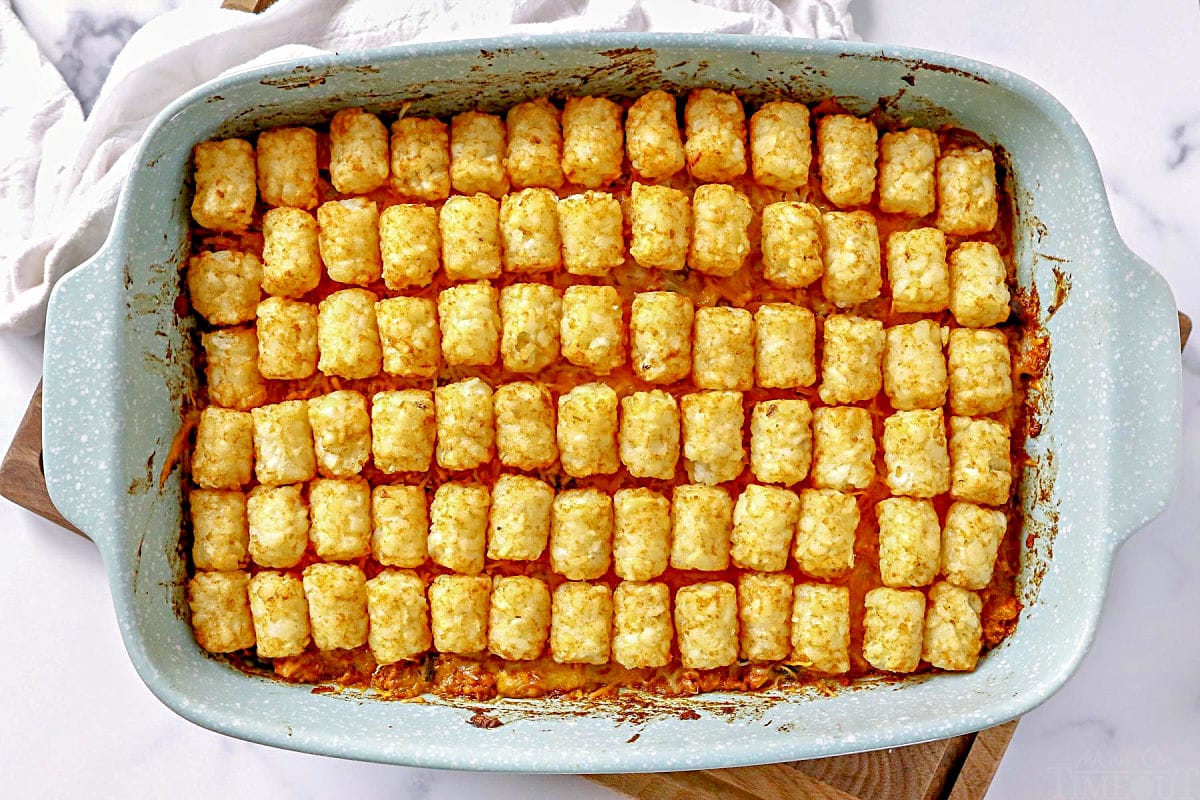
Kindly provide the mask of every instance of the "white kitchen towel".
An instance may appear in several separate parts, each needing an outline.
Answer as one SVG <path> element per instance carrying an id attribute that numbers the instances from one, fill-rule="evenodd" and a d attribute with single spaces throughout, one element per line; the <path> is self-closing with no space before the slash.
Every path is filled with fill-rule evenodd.
<path id="1" fill-rule="evenodd" d="M 402 0 L 281 0 L 259 15 L 202 6 L 187 6 L 155 18 L 135 34 L 117 58 L 89 117 L 85 120 L 78 102 L 54 67 L 43 56 L 13 12 L 9 0 L 0 1 L 0 146 L 0 329 L 33 334 L 43 328 L 48 295 L 55 280 L 93 255 L 106 239 L 135 144 L 153 117 L 176 97 L 221 74 L 318 52 L 359 49 L 403 42 L 474 38 L 500 34 L 593 31 L 685 31 L 855 39 L 847 0 Z"/>

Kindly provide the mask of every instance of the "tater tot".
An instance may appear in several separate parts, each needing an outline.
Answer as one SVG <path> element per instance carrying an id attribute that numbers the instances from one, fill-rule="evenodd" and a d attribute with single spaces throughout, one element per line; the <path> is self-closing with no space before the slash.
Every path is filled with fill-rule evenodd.
<path id="1" fill-rule="evenodd" d="M 541 557 L 549 541 L 554 490 L 550 485 L 537 479 L 521 475 L 504 474 L 498 477 L 492 490 L 487 542 L 487 558 L 494 559 L 532 561 Z"/>
<path id="2" fill-rule="evenodd" d="M 659 389 L 647 392 L 634 392 L 621 399 L 621 417 L 619 437 L 619 453 L 622 462 L 633 477 L 669 479 L 674 476 L 680 450 L 680 419 L 678 406 L 674 396 Z"/>
<path id="3" fill-rule="evenodd" d="M 840 674 L 849 671 L 850 617 L 850 606 L 849 590 L 845 587 L 822 584 L 800 583 L 795 586 L 791 619 L 791 653 L 788 662 L 814 671 L 831 674 Z"/>
<path id="4" fill-rule="evenodd" d="M 350 477 L 360 472 L 371 454 L 371 421 L 365 396 L 346 389 L 309 399 L 307 411 L 314 437 L 315 453 L 319 472 L 326 477 Z"/>
<path id="5" fill-rule="evenodd" d="M 354 565 L 323 563 L 315 563 L 305 568 L 303 574 L 303 588 L 308 601 L 312 639 L 318 650 L 350 649 L 359 647 L 367 642 L 369 622 L 367 603 L 366 579 L 360 568 Z"/>
<path id="6" fill-rule="evenodd" d="M 875 507 L 879 531 L 879 567 L 883 584 L 893 587 L 925 586 L 932 582 L 938 571 L 940 544 L 940 529 L 937 514 L 931 501 L 914 499 L 907 497 L 890 497 L 878 502 Z"/>
<path id="7" fill-rule="evenodd" d="M 382 263 L 382 277 L 387 288 L 397 291 L 410 287 L 422 287 L 430 284 L 440 265 L 441 240 L 438 211 L 431 206 L 398 204 L 387 207 L 380 215 L 380 244 Z"/>
<path id="8" fill-rule="evenodd" d="M 729 563 L 733 508 L 733 503 L 727 491 L 719 487 L 696 484 L 682 484 L 674 488 L 671 511 L 672 529 L 670 563 L 676 569 L 715 571 L 727 569 Z"/>
<path id="9" fill-rule="evenodd" d="M 864 601 L 865 612 L 864 621 L 863 656 L 876 669 L 905 673 L 914 672 L 920 661 L 926 598 L 920 591 L 880 587 L 867 592 Z"/>
<path id="10" fill-rule="evenodd" d="M 250 413 L 210 406 L 202 410 L 197 427 L 196 440 L 192 455 L 192 481 L 200 487 L 216 489 L 236 489 L 249 483 L 252 471 L 253 455 L 253 422 Z"/>
<path id="11" fill-rule="evenodd" d="M 209 398 L 216 405 L 244 411 L 263 403 L 267 396 L 266 387 L 257 367 L 257 356 L 258 346 L 256 334 L 253 329 L 233 328 L 203 333 L 201 339 L 206 355 L 206 374 Z"/>
<path id="12" fill-rule="evenodd" d="M 375 314 L 376 294 L 364 289 L 349 289 L 332 293 L 320 302 L 318 317 L 318 341 L 319 355 L 318 368 L 323 374 L 352 379 L 367 378 L 379 374 L 382 364 L 382 351 Z"/>
<path id="13" fill-rule="evenodd" d="M 558 457 L 555 424 L 554 400 L 544 385 L 530 382 L 514 382 L 498 386 L 493 393 L 494 416 L 496 432 L 495 442 L 499 460 L 505 465 L 530 470 L 550 467 Z"/>
<path id="14" fill-rule="evenodd" d="M 188 494 L 193 537 L 192 560 L 197 570 L 234 570 L 247 565 L 249 534 L 246 511 L 246 497 L 241 491 L 195 489 Z"/>
<path id="15" fill-rule="evenodd" d="M 628 109 L 626 123 L 626 149 L 633 171 L 639 176 L 649 180 L 665 179 L 676 173 L 685 166 L 685 151 L 677 120 L 675 97 L 667 92 L 655 89 L 641 96 Z"/>
<path id="16" fill-rule="evenodd" d="M 283 206 L 310 209 L 317 205 L 317 134 L 313 129 L 305 127 L 267 129 L 258 135 L 256 148 L 259 195 L 266 204 L 273 206 Z"/>
<path id="17" fill-rule="evenodd" d="M 686 469 L 691 480 L 699 483 L 714 484 L 735 479 L 742 471 L 746 462 L 742 431 L 745 419 L 741 393 L 733 391 L 705 391 L 682 396 L 680 402 L 682 414 L 683 448 Z"/>
<path id="18" fill-rule="evenodd" d="M 625 247 L 623 229 L 623 215 L 620 202 L 609 193 L 589 191 L 561 199 L 558 203 L 558 221 L 562 247 L 562 259 L 568 274 L 604 276 L 625 262 Z"/>
<path id="19" fill-rule="evenodd" d="M 498 201 L 486 194 L 452 196 L 441 208 L 439 220 L 443 264 L 446 276 L 452 280 L 489 279 L 500 277 L 501 271 L 501 244 Z"/>
<path id="20" fill-rule="evenodd" d="M 675 271 L 684 269 L 692 237 L 693 219 L 690 197 L 684 192 L 670 187 L 649 185 L 633 182 L 629 209 L 631 234 L 629 250 L 634 260 L 643 267 Z"/>
<path id="21" fill-rule="evenodd" d="M 840 208 L 868 205 L 875 191 L 877 130 L 870 120 L 843 114 L 821 117 L 817 123 L 819 166 L 823 193 L 832 204 Z"/>
<path id="22" fill-rule="evenodd" d="M 954 414 L 969 416 L 979 416 L 1003 410 L 1011 404 L 1013 393 L 1011 371 L 1011 358 L 1005 333 L 997 330 L 976 330 L 961 328 L 949 331 L 948 362 L 950 407 Z"/>
<path id="23" fill-rule="evenodd" d="M 372 449 L 375 467 L 384 473 L 409 472 L 423 472 L 429 469 L 434 452 L 435 430 L 435 401 L 430 391 L 416 389 L 379 392 L 372 397 L 371 409 Z M 442 409 L 437 409 L 439 417 Z"/>
<path id="24" fill-rule="evenodd" d="M 382 368 L 385 373 L 401 377 L 433 377 L 437 374 L 441 365 L 440 331 L 436 313 L 436 301 L 427 298 L 395 297 L 376 302 L 375 311 L 382 352 Z"/>
<path id="25" fill-rule="evenodd" d="M 621 118 L 621 107 L 607 98 L 595 97 L 567 97 L 562 115 L 563 146 L 562 151 L 562 170 L 568 182 L 594 189 L 614 181 L 620 176 L 624 152 L 624 136 Z"/>
<path id="26" fill-rule="evenodd" d="M 557 440 L 560 462 L 564 472 L 573 477 L 584 477 L 595 474 L 612 474 L 618 470 L 618 433 L 617 394 L 611 387 L 599 382 L 578 385 L 558 398 Z"/>
<path id="27" fill-rule="evenodd" d="M 738 498 L 733 511 L 733 526 L 731 536 L 731 558 L 737 567 L 765 572 L 777 572 L 786 568 L 790 546 L 799 515 L 799 498 L 792 492 L 782 488 L 749 484 Z"/>
<path id="28" fill-rule="evenodd" d="M 937 163 L 938 212 L 936 225 L 946 233 L 965 236 L 989 231 L 994 228 L 998 215 L 995 162 L 991 150 L 968 148 L 943 153 Z"/>
<path id="29" fill-rule="evenodd" d="M 336 112 L 330 124 L 330 160 L 329 171 L 332 184 L 337 191 L 344 194 L 365 194 L 379 188 L 387 180 L 389 173 L 388 130 L 377 116 L 358 108 L 349 108 Z"/>
<path id="30" fill-rule="evenodd" d="M 847 573 L 854 565 L 855 532 L 861 519 L 855 496 L 831 489 L 805 489 L 800 494 L 800 502 L 794 550 L 795 561 L 802 571 L 816 578 L 832 579 Z"/>
<path id="31" fill-rule="evenodd" d="M 357 477 L 348 479 L 315 479 L 309 486 L 309 496 L 311 519 L 310 536 L 316 555 L 328 561 L 340 561 L 356 559 L 369 555 L 371 548 L 371 516 L 370 511 L 371 489 L 364 479 Z"/>
<path id="32" fill-rule="evenodd" d="M 501 327 L 500 353 L 505 369 L 513 372 L 532 373 L 542 370 L 556 361 L 560 352 L 560 331 L 562 312 L 562 297 L 558 290 L 549 285 L 530 283 L 516 283 L 500 289 L 499 308 Z"/>
<path id="33" fill-rule="evenodd" d="M 690 669 L 711 669 L 731 665 L 738 658 L 738 607 L 736 589 L 731 583 L 714 581 L 691 584 L 678 589 L 675 596 L 674 618 L 680 658 L 683 666 Z"/>
<path id="34" fill-rule="evenodd" d="M 280 207 L 267 210 L 263 216 L 262 290 L 271 295 L 297 298 L 317 287 L 321 277 L 322 267 L 319 254 L 318 225 L 312 214 L 297 208 Z"/>
<path id="35" fill-rule="evenodd" d="M 330 278 L 339 283 L 367 286 L 380 279 L 382 272 L 379 233 L 379 214 L 376 202 L 359 196 L 342 200 L 335 200 L 324 203 L 317 210 L 319 229 L 318 239 L 321 257 Z"/>
<path id="36" fill-rule="evenodd" d="M 265 571 L 258 573 L 251 578 L 248 585 L 250 606 L 254 624 L 257 654 L 261 658 L 276 658 L 300 655 L 310 642 L 308 607 L 301 580 L 295 576 L 276 572 Z"/>
<path id="37" fill-rule="evenodd" d="M 366 582 L 367 604 L 369 619 L 368 643 L 377 664 L 388 664 L 416 658 L 427 651 L 432 643 L 425 582 L 419 575 L 407 570 L 386 569 Z"/>
<path id="38" fill-rule="evenodd" d="M 824 270 L 821 286 L 825 298 L 841 309 L 879 297 L 882 286 L 881 255 L 876 221 L 869 211 L 827 212 L 822 217 L 824 248 Z"/>
<path id="39" fill-rule="evenodd" d="M 614 518 L 613 559 L 615 573 L 626 581 L 645 581 L 660 576 L 668 565 L 670 549 L 670 502 L 662 494 L 645 488 L 619 489 L 613 496 Z"/>
<path id="40" fill-rule="evenodd" d="M 252 144 L 240 138 L 198 143 L 193 150 L 195 191 L 191 207 L 192 217 L 200 226 L 214 230 L 231 232 L 245 230 L 252 222 L 257 190 L 255 156 Z"/>
<path id="41" fill-rule="evenodd" d="M 808 108 L 801 103 L 774 101 L 763 104 L 752 116 L 750 122 L 750 139 L 751 161 L 755 181 L 760 184 L 784 191 L 795 190 L 807 184 L 811 160 L 811 135 Z"/>
<path id="42" fill-rule="evenodd" d="M 312 430 L 308 418 L 306 400 L 292 400 L 256 408 L 251 411 L 254 429 L 255 473 L 259 483 L 267 485 L 281 485 L 311 480 L 317 474 Z"/>
<path id="43" fill-rule="evenodd" d="M 439 575 L 431 583 L 428 592 L 434 648 L 442 653 L 475 654 L 487 649 L 487 632 L 492 581 L 489 576 Z"/>
<path id="44" fill-rule="evenodd" d="M 450 155 L 449 134 L 446 124 L 437 119 L 409 117 L 401 117 L 391 125 L 391 187 L 404 198 L 419 201 L 432 201 L 443 200 L 450 195 Z"/>
<path id="45" fill-rule="evenodd" d="M 937 135 L 933 130 L 912 128 L 903 131 L 884 133 L 879 142 L 879 207 L 881 211 L 917 217 L 926 216 L 934 211 L 936 203 L 935 166 L 940 151 Z"/>
<path id="46" fill-rule="evenodd" d="M 812 412 L 807 401 L 802 399 L 762 400 L 754 406 L 751 417 L 750 466 L 757 480 L 767 483 L 790 485 L 800 482 L 808 475 L 812 456 Z"/>
<path id="47" fill-rule="evenodd" d="M 248 595 L 249 575 L 240 571 L 201 571 L 190 579 L 188 593 L 192 627 L 197 643 L 205 650 L 216 653 L 230 652 L 255 646 L 255 634 Z"/>
<path id="48" fill-rule="evenodd" d="M 729 181 L 746 173 L 746 123 L 742 103 L 735 94 L 707 88 L 691 90 L 685 106 L 685 118 L 686 138 L 684 147 L 687 164 L 692 176 L 697 180 L 715 182 Z"/>
<path id="49" fill-rule="evenodd" d="M 257 307 L 256 333 L 258 341 L 258 369 L 264 378 L 283 380 L 296 380 L 306 378 L 316 372 L 318 359 L 318 343 L 317 339 L 318 317 L 317 307 L 312 304 L 278 297 L 268 297 Z"/>
<path id="50" fill-rule="evenodd" d="M 505 164 L 512 185 L 517 188 L 538 187 L 558 188 L 565 182 L 561 163 L 563 140 L 558 109 L 546 98 L 542 97 L 517 104 L 508 111 L 506 117 L 508 136 Z"/>
<path id="51" fill-rule="evenodd" d="M 886 480 L 893 494 L 925 498 L 948 492 L 950 483 L 950 468 L 944 418 L 941 409 L 927 410 L 898 411 L 885 419 L 882 443 L 887 471 Z"/>
<path id="52" fill-rule="evenodd" d="M 975 668 L 982 643 L 982 628 L 980 618 L 982 602 L 977 594 L 945 582 L 939 582 L 929 590 L 926 611 L 922 652 L 922 658 L 937 668 L 949 670 L 971 670 Z"/>
<path id="53" fill-rule="evenodd" d="M 261 296 L 262 268 L 258 257 L 252 253 L 229 250 L 203 252 L 189 259 L 187 273 L 187 286 L 192 308 L 213 326 L 225 326 L 253 320 Z"/>
<path id="54" fill-rule="evenodd" d="M 726 306 L 715 306 L 695 310 L 692 376 L 697 387 L 709 389 L 733 389 L 744 391 L 753 387 L 755 359 L 754 341 L 755 336 L 753 315 L 745 309 Z"/>
<path id="55" fill-rule="evenodd" d="M 819 391 L 821 399 L 828 404 L 850 403 L 872 399 L 882 388 L 882 361 L 886 338 L 882 321 L 847 315 L 830 315 L 825 319 L 823 334 L 822 382 Z"/>
<path id="56" fill-rule="evenodd" d="M 499 221 L 503 244 L 504 269 L 509 272 L 535 273 L 557 269 L 562 264 L 562 244 L 559 226 L 558 198 L 553 190 L 545 188 L 530 188 L 505 195 L 500 204 Z"/>
<path id="57" fill-rule="evenodd" d="M 491 365 L 499 356 L 501 326 L 498 290 L 485 280 L 448 287 L 438 294 L 437 311 L 441 334 L 441 354 L 447 365 Z"/>
<path id="58" fill-rule="evenodd" d="M 427 546 L 430 559 L 435 563 L 463 575 L 478 575 L 483 569 L 490 502 L 490 493 L 487 487 L 477 483 L 449 482 L 438 486 L 430 505 L 430 522 Z"/>
<path id="59" fill-rule="evenodd" d="M 436 423 L 436 455 L 439 466 L 453 470 L 469 470 L 493 460 L 495 442 L 493 400 L 492 389 L 479 378 L 469 378 L 462 381 L 440 386 L 435 391 Z"/>
<path id="60" fill-rule="evenodd" d="M 949 448 L 952 467 L 950 491 L 954 499 L 989 505 L 1003 505 L 1009 498 L 1012 476 L 1009 429 L 1003 424 L 994 420 L 955 416 L 950 419 L 950 435 Z"/>
<path id="61" fill-rule="evenodd" d="M 892 298 L 892 310 L 899 313 L 910 312 L 932 313 L 947 309 L 950 299 L 950 288 L 945 235 L 938 229 L 929 227 L 891 233 L 887 240 L 887 266 Z"/>
<path id="62" fill-rule="evenodd" d="M 600 375 L 606 375 L 626 361 L 626 348 L 621 299 L 616 289 L 610 286 L 573 285 L 564 290 L 560 331 L 562 355 L 566 360 Z"/>
<path id="63" fill-rule="evenodd" d="M 600 578 L 607 572 L 611 559 L 613 520 L 612 500 L 608 495 L 593 489 L 575 489 L 558 493 L 553 502 L 549 543 L 551 568 L 571 580 L 586 580 Z"/>
<path id="64" fill-rule="evenodd" d="M 787 288 L 803 288 L 815 282 L 824 272 L 821 236 L 822 218 L 820 210 L 811 204 L 798 202 L 778 202 L 766 206 L 762 212 L 761 237 L 763 276 L 770 283 Z"/>
<path id="65" fill-rule="evenodd" d="M 539 657 L 547 642 L 551 621 L 551 594 L 545 583 L 535 578 L 519 575 L 496 578 L 493 583 L 488 626 L 489 652 L 506 660 L 531 660 Z"/>
<path id="66" fill-rule="evenodd" d="M 898 410 L 940 408 L 945 402 L 948 383 L 941 328 L 935 321 L 926 319 L 914 323 L 889 327 L 885 332 L 886 337 L 883 370 L 884 387 L 893 407 Z"/>
<path id="67" fill-rule="evenodd" d="M 552 658 L 559 663 L 605 664 L 609 661 L 611 648 L 612 593 L 607 585 L 569 581 L 559 585 L 554 591 L 552 599 L 552 617 L 550 639 Z"/>
<path id="68" fill-rule="evenodd" d="M 1000 324 L 1010 316 L 1010 292 L 1006 283 L 1006 268 L 997 246 L 986 242 L 963 242 L 951 253 L 949 265 L 949 306 L 959 324 L 965 327 L 982 328 Z"/>
<path id="69" fill-rule="evenodd" d="M 719 277 L 729 277 L 742 268 L 751 251 L 749 227 L 753 217 L 753 210 L 747 197 L 729 185 L 716 183 L 698 186 L 694 191 L 692 203 L 694 224 L 693 235 L 688 257 L 688 266 L 700 272 Z"/>
<path id="70" fill-rule="evenodd" d="M 941 537 L 940 572 L 952 583 L 963 588 L 977 590 L 985 588 L 991 580 L 999 547 L 1007 527 L 1007 517 L 1002 510 L 988 508 L 965 502 L 954 502 L 947 511 Z"/>
<path id="71" fill-rule="evenodd" d="M 740 636 L 739 657 L 753 661 L 772 661 L 785 659 L 791 654 L 790 625 L 793 602 L 794 580 L 791 575 L 784 573 L 747 572 L 740 574 L 737 587 Z"/>
<path id="72" fill-rule="evenodd" d="M 498 198 L 508 191 L 509 183 L 504 164 L 506 145 L 506 132 L 504 122 L 497 116 L 471 111 L 454 116 L 451 123 L 451 155 L 450 174 L 453 188 L 461 194 L 467 195 L 482 193 Z"/>
<path id="73" fill-rule="evenodd" d="M 309 514 L 301 493 L 301 484 L 277 487 L 261 486 L 255 487 L 250 493 L 247 500 L 247 514 L 249 529 L 249 553 L 255 563 L 263 567 L 284 568 L 295 566 L 303 556 L 309 540 Z"/>
<path id="74" fill-rule="evenodd" d="M 640 292 L 635 295 L 631 306 L 630 325 L 631 358 L 635 373 L 644 380 L 652 383 L 667 384 L 686 378 L 691 371 L 692 361 L 691 339 L 695 315 L 692 300 L 683 293 L 664 292 Z"/>
<path id="75" fill-rule="evenodd" d="M 421 486 L 397 485 L 376 485 L 372 491 L 372 517 L 373 527 L 371 541 L 372 558 L 385 566 L 417 568 L 427 560 L 427 539 L 429 523 L 426 493 Z"/>
<path id="76" fill-rule="evenodd" d="M 755 340 L 755 381 L 758 386 L 770 388 L 790 388 L 811 386 L 816 380 L 815 347 L 816 330 L 814 314 L 810 309 L 786 303 L 763 303 L 754 313 Z"/>
<path id="77" fill-rule="evenodd" d="M 815 409 L 813 417 L 813 447 L 812 482 L 815 487 L 842 490 L 866 488 L 874 478 L 875 444 L 870 414 L 866 409 L 852 406 L 834 406 Z"/>
<path id="78" fill-rule="evenodd" d="M 612 659 L 625 668 L 664 667 L 671 659 L 670 647 L 673 636 L 669 587 L 662 583 L 646 583 L 626 580 L 619 583 L 613 593 L 613 620 Z"/>

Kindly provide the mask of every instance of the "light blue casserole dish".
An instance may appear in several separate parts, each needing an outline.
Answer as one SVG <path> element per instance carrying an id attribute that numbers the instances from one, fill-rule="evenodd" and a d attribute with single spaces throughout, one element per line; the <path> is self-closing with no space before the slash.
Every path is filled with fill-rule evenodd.
<path id="1" fill-rule="evenodd" d="M 46 470 L 51 496 L 64 515 L 96 541 L 105 560 L 125 644 L 142 679 L 168 706 L 202 726 L 253 741 L 326 755 L 421 766 L 512 771 L 615 772 L 709 768 L 776 762 L 902 745 L 980 729 L 1026 713 L 1061 686 L 1081 660 L 1095 629 L 1115 548 L 1165 507 L 1176 481 L 1181 429 L 1180 361 L 1174 302 L 1165 280 L 1127 249 L 1115 230 L 1094 155 L 1068 112 L 1038 86 L 997 68 L 951 56 L 903 48 L 839 42 L 700 35 L 608 34 L 419 45 L 322 57 L 245 72 L 201 87 L 163 111 L 143 139 L 110 236 L 101 253 L 61 281 L 51 299 L 46 346 L 43 426 Z M 646 712 L 559 699 L 498 701 L 487 710 L 506 724 L 487 730 L 467 724 L 480 702 L 383 702 L 355 692 L 333 696 L 240 673 L 196 647 L 184 613 L 185 564 L 178 548 L 181 502 L 178 470 L 159 480 L 180 423 L 180 402 L 194 387 L 188 321 L 174 312 L 187 240 L 189 159 L 194 143 L 277 125 L 320 122 L 345 105 L 392 111 L 410 101 L 413 112 L 442 115 L 478 105 L 495 110 L 543 93 L 634 95 L 659 86 L 732 88 L 750 99 L 782 95 L 813 101 L 833 96 L 858 113 L 877 107 L 921 126 L 956 122 L 1004 149 L 1017 208 L 1015 253 L 1021 287 L 1038 289 L 1052 346 L 1041 435 L 1029 441 L 1031 463 L 1021 480 L 1031 545 L 1024 547 L 1018 592 L 1025 606 L 1017 631 L 970 673 L 869 685 L 827 695 L 811 692 L 648 701 Z"/>

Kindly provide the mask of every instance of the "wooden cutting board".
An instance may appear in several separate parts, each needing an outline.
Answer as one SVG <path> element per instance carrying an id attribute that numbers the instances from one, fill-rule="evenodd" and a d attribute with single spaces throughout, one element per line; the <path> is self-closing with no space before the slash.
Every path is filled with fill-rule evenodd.
<path id="1" fill-rule="evenodd" d="M 684 772 L 587 776 L 592 780 L 638 800 L 780 800 L 794 797 L 809 800 L 980 800 L 985 795 L 1018 723 L 1013 721 L 981 732 L 923 744 L 866 753 L 765 766 Z M 0 468 L 0 495 L 79 535 L 86 536 L 60 515 L 47 494 L 41 454 L 41 389 L 39 385 Z M 1192 327 L 1189 317 L 1179 314 L 1181 346 L 1186 343 Z"/>

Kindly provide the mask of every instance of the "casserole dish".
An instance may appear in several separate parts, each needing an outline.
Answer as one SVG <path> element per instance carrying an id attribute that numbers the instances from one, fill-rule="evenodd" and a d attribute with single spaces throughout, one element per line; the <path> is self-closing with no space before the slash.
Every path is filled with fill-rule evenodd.
<path id="1" fill-rule="evenodd" d="M 242 73 L 199 88 L 165 110 L 144 137 L 108 243 L 96 257 L 61 281 L 52 296 L 47 335 L 44 432 L 46 472 L 52 499 L 69 519 L 97 541 L 104 556 L 125 643 L 141 676 L 164 703 L 201 725 L 251 740 L 315 753 L 422 766 L 521 771 L 616 772 L 705 768 L 775 762 L 901 745 L 975 730 L 1021 715 L 1062 685 L 1085 652 L 1097 620 L 1113 553 L 1120 542 L 1166 506 L 1179 458 L 1180 367 L 1173 297 L 1162 278 L 1126 248 L 1113 227 L 1098 169 L 1084 137 L 1064 109 L 1034 85 L 1001 70 L 954 57 L 906 49 L 834 42 L 688 35 L 598 34 L 540 39 L 517 38 L 401 47 L 359 54 L 326 56 Z M 1018 595 L 1025 607 L 1017 630 L 968 674 L 863 683 L 828 696 L 814 690 L 668 700 L 653 697 L 637 705 L 552 699 L 479 702 L 430 699 L 423 703 L 388 703 L 354 692 L 326 694 L 238 672 L 197 648 L 185 617 L 186 561 L 178 549 L 181 500 L 173 443 L 195 382 L 188 319 L 176 310 L 182 264 L 187 257 L 188 166 L 192 145 L 207 139 L 244 135 L 265 127 L 313 123 L 348 105 L 442 115 L 478 105 L 489 111 L 544 94 L 633 95 L 655 87 L 678 89 L 700 85 L 731 88 L 751 100 L 786 94 L 809 102 L 832 97 L 857 114 L 872 110 L 930 128 L 951 123 L 974 131 L 1007 155 L 1008 189 L 1016 204 L 1014 252 L 1020 288 L 1040 295 L 1052 354 L 1038 400 L 1041 410 L 1021 483 L 1026 522 Z"/>

